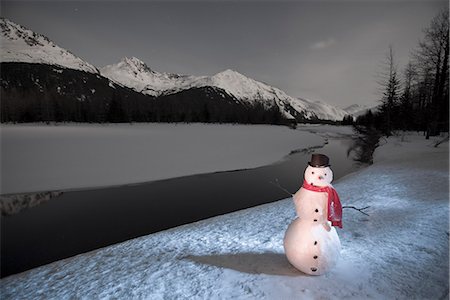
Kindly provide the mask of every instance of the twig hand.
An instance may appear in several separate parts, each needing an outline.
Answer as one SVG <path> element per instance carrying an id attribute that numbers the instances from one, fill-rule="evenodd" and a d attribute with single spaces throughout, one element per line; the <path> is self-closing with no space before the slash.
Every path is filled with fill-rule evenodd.
<path id="1" fill-rule="evenodd" d="M 349 208 L 354 209 L 360 212 L 365 215 L 369 216 L 370 215 L 366 213 L 362 210 L 364 210 L 370 207 L 371 206 L 369 206 L 362 208 L 357 208 L 354 206 L 345 206 L 341 207 L 344 209 L 345 208 Z"/>

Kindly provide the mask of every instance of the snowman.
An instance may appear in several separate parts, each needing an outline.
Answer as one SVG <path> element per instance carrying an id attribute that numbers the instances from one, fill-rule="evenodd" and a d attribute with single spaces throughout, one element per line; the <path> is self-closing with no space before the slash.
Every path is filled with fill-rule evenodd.
<path id="1" fill-rule="evenodd" d="M 296 193 L 293 198 L 298 217 L 290 224 L 285 234 L 284 241 L 284 247 L 287 258 L 292 265 L 299 270 L 307 274 L 314 275 L 320 275 L 325 273 L 335 266 L 340 255 L 341 244 L 334 226 L 342 228 L 342 207 L 338 196 L 331 184 L 333 178 L 333 174 L 329 164 L 329 159 L 326 155 L 320 154 L 312 154 L 311 160 L 305 171 L 303 185 Z"/>

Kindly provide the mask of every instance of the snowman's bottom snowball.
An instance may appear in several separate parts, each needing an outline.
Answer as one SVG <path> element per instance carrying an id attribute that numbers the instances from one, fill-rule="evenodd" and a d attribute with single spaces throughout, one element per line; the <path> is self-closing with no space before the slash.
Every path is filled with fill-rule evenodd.
<path id="1" fill-rule="evenodd" d="M 321 275 L 327 272 L 335 266 L 340 256 L 341 244 L 335 228 L 332 226 L 330 232 L 326 230 L 323 223 L 318 223 L 311 220 L 302 220 L 298 218 L 291 223 L 286 231 L 284 239 L 284 247 L 287 258 L 292 265 L 299 270 L 307 274 L 314 275 Z"/>

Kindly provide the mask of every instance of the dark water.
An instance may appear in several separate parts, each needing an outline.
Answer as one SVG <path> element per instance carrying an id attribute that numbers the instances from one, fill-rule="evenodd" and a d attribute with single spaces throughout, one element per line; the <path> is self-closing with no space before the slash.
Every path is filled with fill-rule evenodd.
<path id="1" fill-rule="evenodd" d="M 1 277 L 7 276 L 58 260 L 140 236 L 218 215 L 290 197 L 269 182 L 276 179 L 293 194 L 302 184 L 303 172 L 311 155 L 307 153 L 296 153 L 275 164 L 254 169 L 196 175 L 135 185 L 67 192 L 45 203 L 12 216 L 1 217 Z M 351 139 L 331 139 L 325 147 L 315 151 L 329 155 L 335 180 L 351 172 L 357 168 L 352 159 L 347 157 L 347 150 L 352 144 Z"/>

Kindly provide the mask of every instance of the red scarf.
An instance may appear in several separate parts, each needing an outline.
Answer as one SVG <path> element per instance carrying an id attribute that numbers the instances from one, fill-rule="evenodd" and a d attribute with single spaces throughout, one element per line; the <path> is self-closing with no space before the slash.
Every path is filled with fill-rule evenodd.
<path id="1" fill-rule="evenodd" d="M 311 191 L 320 192 L 324 192 L 328 193 L 328 220 L 332 222 L 332 226 L 337 226 L 342 229 L 342 206 L 338 195 L 335 189 L 329 186 L 322 187 L 316 186 L 309 184 L 304 180 L 303 184 L 303 188 Z"/>

